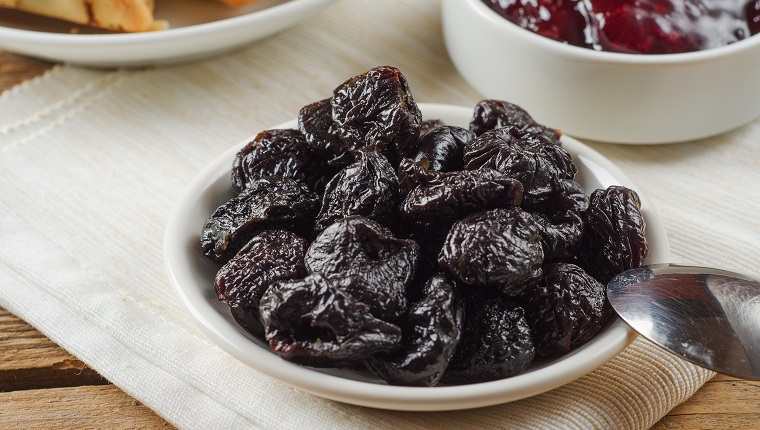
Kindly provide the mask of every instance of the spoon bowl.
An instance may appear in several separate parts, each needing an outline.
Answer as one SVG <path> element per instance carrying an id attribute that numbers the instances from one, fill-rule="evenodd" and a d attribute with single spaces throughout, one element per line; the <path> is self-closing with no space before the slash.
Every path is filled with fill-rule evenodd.
<path id="1" fill-rule="evenodd" d="M 625 322 L 641 335 L 664 349 L 697 365 L 731 376 L 753 380 L 760 380 L 760 282 L 743 275 L 718 269 L 667 264 L 658 264 L 630 270 L 615 277 L 607 286 L 607 296 L 613 308 Z"/>

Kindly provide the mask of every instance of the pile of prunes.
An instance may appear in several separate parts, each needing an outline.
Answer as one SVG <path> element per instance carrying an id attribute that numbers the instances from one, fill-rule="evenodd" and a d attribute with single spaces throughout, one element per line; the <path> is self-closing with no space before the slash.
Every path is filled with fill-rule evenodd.
<path id="1" fill-rule="evenodd" d="M 351 78 L 336 88 L 332 96 L 301 108 L 297 129 L 264 130 L 235 155 L 231 175 L 235 196 L 214 211 L 203 227 L 200 242 L 203 254 L 222 265 L 215 278 L 215 293 L 228 304 L 233 318 L 250 334 L 264 340 L 279 357 L 307 366 L 367 369 L 389 384 L 420 386 L 473 383 L 509 377 L 523 372 L 536 357 L 559 356 L 591 340 L 612 315 L 602 286 L 618 273 L 641 265 L 647 249 L 639 198 L 634 191 L 617 185 L 587 194 L 575 180 L 576 167 L 560 140 L 560 132 L 536 123 L 521 107 L 503 101 L 485 100 L 476 105 L 469 129 L 447 125 L 436 119 L 423 119 L 405 77 L 395 67 L 383 66 Z"/>

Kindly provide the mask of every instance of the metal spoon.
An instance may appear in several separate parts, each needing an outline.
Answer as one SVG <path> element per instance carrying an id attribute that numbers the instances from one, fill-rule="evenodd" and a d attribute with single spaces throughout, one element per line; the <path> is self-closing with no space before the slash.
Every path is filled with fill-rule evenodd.
<path id="1" fill-rule="evenodd" d="M 638 333 L 662 348 L 697 365 L 731 376 L 753 380 L 760 380 L 760 282 L 739 274 L 710 268 L 681 266 L 672 264 L 658 264 L 630 270 L 615 277 L 607 286 L 607 295 L 612 306 L 619 316 Z"/>

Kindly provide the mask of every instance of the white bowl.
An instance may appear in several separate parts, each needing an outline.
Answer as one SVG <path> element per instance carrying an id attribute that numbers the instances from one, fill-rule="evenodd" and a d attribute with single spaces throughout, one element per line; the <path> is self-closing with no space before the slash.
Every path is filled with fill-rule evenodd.
<path id="1" fill-rule="evenodd" d="M 249 335 L 234 322 L 226 304 L 217 300 L 212 281 L 219 266 L 202 255 L 199 244 L 200 232 L 207 217 L 220 205 L 232 196 L 229 172 L 235 155 L 247 140 L 232 147 L 212 162 L 194 179 L 180 196 L 170 216 L 165 232 L 165 258 L 169 275 L 181 301 L 204 332 L 225 351 L 255 369 L 303 391 L 334 400 L 358 405 L 389 409 L 423 411 L 464 409 L 491 405 L 517 400 L 547 391 L 572 381 L 594 370 L 615 356 L 634 340 L 636 334 L 618 318 L 590 342 L 565 356 L 533 365 L 523 374 L 502 380 L 461 386 L 417 387 L 389 386 L 369 376 L 350 371 L 314 369 L 293 364 L 278 357 L 262 342 Z M 623 173 L 598 153 L 574 139 L 563 135 L 562 144 L 571 153 L 579 171 L 577 180 L 589 191 L 614 184 L 624 185 L 637 191 L 642 199 L 642 210 L 647 226 L 646 234 L 650 250 L 646 263 L 668 262 L 669 250 L 666 235 L 660 219 L 647 199 Z M 472 108 L 430 104 L 419 104 L 425 119 L 439 118 L 451 125 L 467 126 L 472 115 Z M 291 128 L 297 124 L 293 121 L 274 128 Z"/>
<path id="2" fill-rule="evenodd" d="M 492 10 L 480 0 L 442 0 L 442 23 L 445 42 L 451 59 L 463 77 L 482 95 L 516 103 L 528 111 L 538 121 L 574 136 L 613 143 L 670 143 L 707 137 L 727 131 L 747 123 L 760 115 L 760 36 L 754 36 L 731 45 L 697 52 L 662 55 L 642 55 L 601 52 L 569 45 L 535 34 L 512 23 Z"/>

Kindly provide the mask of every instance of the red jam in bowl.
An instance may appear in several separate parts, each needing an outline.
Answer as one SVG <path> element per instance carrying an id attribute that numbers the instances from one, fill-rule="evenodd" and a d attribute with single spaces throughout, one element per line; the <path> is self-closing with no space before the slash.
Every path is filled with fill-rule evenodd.
<path id="1" fill-rule="evenodd" d="M 540 35 L 573 45 L 604 51 L 640 54 L 666 54 L 696 51 L 727 45 L 746 38 L 760 31 L 760 0 L 499 0 L 482 0 L 486 5 L 513 23 Z"/>

